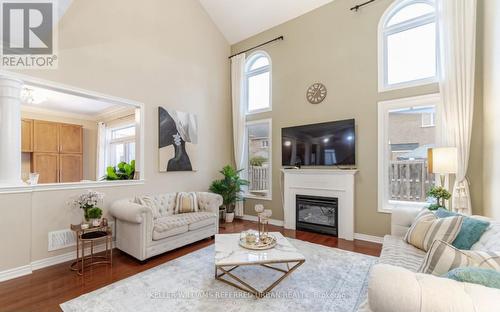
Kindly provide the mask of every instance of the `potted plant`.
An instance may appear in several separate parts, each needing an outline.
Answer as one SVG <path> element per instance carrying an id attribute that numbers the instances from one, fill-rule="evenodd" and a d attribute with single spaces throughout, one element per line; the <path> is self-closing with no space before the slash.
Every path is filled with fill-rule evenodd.
<path id="1" fill-rule="evenodd" d="M 107 167 L 106 171 L 106 175 L 101 179 L 103 180 L 107 180 L 111 181 L 116 180 L 130 180 L 134 179 L 135 175 L 135 160 L 132 160 L 129 164 L 125 162 L 121 162 L 115 167 L 111 166 Z"/>
<path id="2" fill-rule="evenodd" d="M 450 199 L 451 198 L 451 194 L 444 188 L 440 186 L 438 187 L 434 186 L 428 193 L 428 197 L 435 199 L 435 203 L 431 204 L 428 208 L 428 209 L 433 211 L 442 208 L 446 209 L 445 205 L 445 201 Z"/>
<path id="3" fill-rule="evenodd" d="M 84 211 L 84 218 L 86 222 L 90 221 L 89 211 L 94 208 L 96 208 L 98 203 L 102 201 L 104 197 L 104 195 L 105 194 L 94 191 L 88 190 L 88 191 L 78 196 L 73 202 L 74 205 L 80 208 Z M 102 209 L 101 211 L 101 216 L 102 214 Z"/>
<path id="4" fill-rule="evenodd" d="M 87 213 L 88 217 L 89 218 L 92 225 L 95 226 L 99 226 L 101 222 L 101 219 L 103 212 L 99 207 L 94 207 L 90 209 L 89 209 Z"/>
<path id="5" fill-rule="evenodd" d="M 226 211 L 225 221 L 229 223 L 233 221 L 234 217 L 234 212 L 235 206 L 238 201 L 243 201 L 244 199 L 242 195 L 242 186 L 249 185 L 249 181 L 240 178 L 239 174 L 243 170 L 236 170 L 233 166 L 227 165 L 219 172 L 223 175 L 223 179 L 213 181 L 209 189 L 212 192 L 221 195 L 223 199 L 223 205 Z"/>

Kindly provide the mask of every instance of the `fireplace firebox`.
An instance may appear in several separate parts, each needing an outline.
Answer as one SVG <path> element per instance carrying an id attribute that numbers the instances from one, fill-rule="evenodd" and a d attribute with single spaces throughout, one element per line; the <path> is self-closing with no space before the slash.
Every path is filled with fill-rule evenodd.
<path id="1" fill-rule="evenodd" d="M 332 235 L 336 237 L 338 236 L 338 198 L 320 197 L 314 196 L 296 195 L 296 229 L 310 231 Z"/>

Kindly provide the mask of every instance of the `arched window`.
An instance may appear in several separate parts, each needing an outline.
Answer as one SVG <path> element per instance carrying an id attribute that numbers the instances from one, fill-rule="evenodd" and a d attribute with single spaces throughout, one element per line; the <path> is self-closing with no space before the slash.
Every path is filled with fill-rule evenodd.
<path id="1" fill-rule="evenodd" d="M 246 63 L 245 72 L 246 99 L 247 113 L 253 113 L 271 110 L 271 61 L 269 55 L 261 50 L 250 55 Z"/>
<path id="2" fill-rule="evenodd" d="M 438 77 L 438 36 L 436 0 L 397 0 L 386 12 L 379 23 L 379 87 L 380 91 L 436 82 Z"/>

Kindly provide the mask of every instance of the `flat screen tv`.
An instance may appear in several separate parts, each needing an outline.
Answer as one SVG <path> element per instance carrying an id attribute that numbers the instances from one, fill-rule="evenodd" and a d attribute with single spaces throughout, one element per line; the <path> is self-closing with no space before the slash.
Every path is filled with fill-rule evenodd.
<path id="1" fill-rule="evenodd" d="M 286 167 L 291 166 L 338 166 L 355 165 L 355 119 L 337 121 L 284 128 L 282 130 L 282 166 Z"/>

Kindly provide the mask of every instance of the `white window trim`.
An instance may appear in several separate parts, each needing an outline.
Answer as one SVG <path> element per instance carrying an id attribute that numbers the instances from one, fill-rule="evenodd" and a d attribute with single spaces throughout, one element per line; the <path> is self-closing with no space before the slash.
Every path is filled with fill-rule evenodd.
<path id="1" fill-rule="evenodd" d="M 435 14 L 433 13 L 422 16 L 386 28 L 385 26 L 389 20 L 403 8 L 412 3 L 426 3 L 434 6 L 438 6 L 431 1 L 427 0 L 400 0 L 393 3 L 385 12 L 379 22 L 378 29 L 378 91 L 383 92 L 433 84 L 439 82 L 440 72 L 439 35 L 437 9 Z M 410 81 L 394 84 L 388 84 L 388 65 L 386 43 L 388 35 L 406 30 L 433 22 L 436 22 L 436 75 L 432 77 Z"/>
<path id="2" fill-rule="evenodd" d="M 137 139 L 136 135 L 113 139 L 112 136 L 113 131 L 120 130 L 122 129 L 136 126 L 134 119 L 127 122 L 119 122 L 116 126 L 112 126 L 106 129 L 106 140 L 105 149 L 106 167 L 111 166 L 115 166 L 119 163 L 112 164 L 112 157 L 111 148 L 115 145 L 119 144 L 136 143 L 137 145 Z M 127 153 L 126 149 L 123 153 Z M 137 153 L 137 148 L 136 151 Z"/>
<path id="3" fill-rule="evenodd" d="M 431 113 L 430 116 L 430 124 L 425 124 L 424 121 L 424 116 L 422 113 L 422 118 L 421 127 L 424 128 L 429 128 L 434 127 L 436 126 L 435 121 L 436 123 L 436 115 L 435 113 Z"/>
<path id="4" fill-rule="evenodd" d="M 387 189 L 388 173 L 387 169 L 388 165 L 389 153 L 385 143 L 389 141 L 388 132 L 388 111 L 391 110 L 410 107 L 424 107 L 429 105 L 429 103 L 436 103 L 436 111 L 441 102 L 440 94 L 431 94 L 427 95 L 384 101 L 378 103 L 378 212 L 385 213 L 391 213 L 394 208 L 399 206 L 419 208 L 419 209 L 427 205 L 427 203 L 414 203 L 410 202 L 389 200 Z"/>
<path id="5" fill-rule="evenodd" d="M 259 50 L 252 53 L 247 59 L 245 66 L 245 78 L 244 87 L 245 111 L 245 115 L 252 115 L 272 111 L 272 60 L 269 54 L 263 50 Z M 249 108 L 248 87 L 248 83 L 249 77 L 264 73 L 265 72 L 269 72 L 269 107 L 264 108 L 250 111 Z M 269 65 L 262 67 L 258 69 L 247 72 L 247 68 L 249 67 L 250 63 L 253 63 L 253 59 L 258 57 L 258 55 L 266 56 L 269 62 Z"/>
<path id="6" fill-rule="evenodd" d="M 272 184 L 273 178 L 272 171 L 273 173 L 272 158 L 272 148 L 273 150 L 272 133 L 273 130 L 272 125 L 272 118 L 267 118 L 265 119 L 261 119 L 257 120 L 247 121 L 245 125 L 246 130 L 245 131 L 245 157 L 244 161 L 245 165 L 245 176 L 248 177 L 248 169 L 249 161 L 248 157 L 249 151 L 249 145 L 248 143 L 249 139 L 249 135 L 247 129 L 250 125 L 267 123 L 269 128 L 269 140 L 268 138 L 269 146 L 269 190 L 268 195 L 264 197 L 251 194 L 246 190 L 243 196 L 249 199 L 265 200 L 272 201 Z"/>

